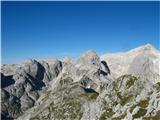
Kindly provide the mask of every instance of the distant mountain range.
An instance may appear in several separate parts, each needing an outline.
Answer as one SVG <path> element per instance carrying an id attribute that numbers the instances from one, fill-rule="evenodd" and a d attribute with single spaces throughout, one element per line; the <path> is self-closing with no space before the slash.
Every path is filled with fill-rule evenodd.
<path id="1" fill-rule="evenodd" d="M 151 45 L 149 44 L 144 45 L 124 53 L 120 52 L 120 53 L 105 54 L 99 57 L 94 51 L 88 51 L 85 53 L 75 62 L 66 56 L 63 60 L 43 60 L 39 61 L 35 60 L 27 60 L 26 62 L 19 64 L 3 64 L 1 67 L 1 116 L 2 120 L 10 119 L 25 120 L 75 120 L 79 119 L 84 120 L 122 120 L 120 119 L 129 120 L 135 119 L 146 120 L 158 120 L 160 117 L 160 52 Z"/>
<path id="2" fill-rule="evenodd" d="M 147 45 L 141 46 L 139 47 L 131 50 L 127 52 L 122 53 L 105 54 L 101 56 L 101 60 L 105 60 L 108 62 L 109 68 L 110 68 L 112 72 L 115 77 L 118 77 L 125 74 L 132 74 L 139 77 L 143 77 L 142 76 L 153 81 L 155 83 L 159 81 L 160 79 L 160 52 L 153 47 L 153 46 L 149 44 L 145 44 Z"/>

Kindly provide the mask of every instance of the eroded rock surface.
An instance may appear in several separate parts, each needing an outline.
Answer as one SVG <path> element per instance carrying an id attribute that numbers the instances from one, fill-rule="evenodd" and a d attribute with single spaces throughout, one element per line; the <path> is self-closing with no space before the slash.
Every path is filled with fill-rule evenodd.
<path id="1" fill-rule="evenodd" d="M 62 69 L 62 64 L 60 61 L 56 60 L 51 64 L 47 63 L 47 61 L 41 61 L 42 63 L 39 62 L 35 60 L 29 60 L 22 64 L 12 65 L 3 65 L 1 71 L 1 91 L 2 99 L 1 97 L 2 113 L 2 119 L 5 119 L 16 118 L 30 108 L 33 107 L 36 101 L 41 95 L 45 90 L 49 84 L 49 81 L 51 81 L 58 76 Z"/>
<path id="2" fill-rule="evenodd" d="M 160 81 L 157 63 L 160 63 L 159 58 L 159 51 L 156 51 L 151 45 L 146 45 L 130 51 L 126 53 L 115 54 L 108 57 L 104 57 L 100 59 L 96 52 L 92 51 L 88 51 L 85 53 L 75 62 L 66 57 L 62 62 L 57 60 L 51 61 L 37 61 L 33 60 L 21 65 L 13 65 L 13 67 L 2 66 L 2 72 L 1 76 L 4 81 L 10 81 L 8 82 L 3 82 L 3 85 L 1 89 L 2 101 L 2 117 L 15 118 L 19 120 L 84 120 L 122 120 L 120 119 L 129 120 L 137 119 L 144 120 L 158 120 L 160 117 Z"/>

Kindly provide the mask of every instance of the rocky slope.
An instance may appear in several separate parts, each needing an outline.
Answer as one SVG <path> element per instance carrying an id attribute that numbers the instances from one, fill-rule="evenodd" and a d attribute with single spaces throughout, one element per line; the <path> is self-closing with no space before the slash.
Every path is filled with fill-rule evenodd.
<path id="1" fill-rule="evenodd" d="M 58 76 L 62 69 L 62 64 L 61 62 L 57 60 L 53 60 L 52 62 L 42 61 L 39 62 L 35 60 L 29 60 L 22 64 L 2 65 L 1 68 L 1 110 L 2 108 L 1 115 L 2 119 L 9 119 L 16 118 L 29 108 L 33 107 L 36 101 L 47 88 L 48 90 L 49 82 L 51 81 Z"/>
<path id="2" fill-rule="evenodd" d="M 75 62 L 66 57 L 62 62 L 57 60 L 52 62 L 46 61 L 39 61 L 32 60 L 26 63 L 19 65 L 3 65 L 1 70 L 2 84 L 1 93 L 2 97 L 1 101 L 2 107 L 2 119 L 15 118 L 19 120 L 64 120 L 79 120 L 77 119 L 86 120 L 119 120 L 123 119 L 128 120 L 136 119 L 151 120 L 158 120 L 160 117 L 160 75 L 159 70 L 160 56 L 160 52 L 156 50 L 150 45 L 145 45 L 125 53 L 109 54 L 101 56 L 101 58 L 93 51 L 89 51 L 84 54 Z M 105 63 L 107 61 L 108 65 Z"/>
<path id="3" fill-rule="evenodd" d="M 153 47 L 153 46 L 149 44 L 145 44 L 147 45 L 141 46 L 139 47 L 129 51 L 128 52 L 120 53 L 106 54 L 101 56 L 101 60 L 106 60 L 108 63 L 109 68 L 111 69 L 112 73 L 116 78 L 122 75 L 127 74 L 132 74 L 138 77 L 145 78 L 145 79 L 149 79 L 154 83 L 158 82 L 160 78 L 160 69 L 159 71 L 160 65 L 160 52 Z"/>

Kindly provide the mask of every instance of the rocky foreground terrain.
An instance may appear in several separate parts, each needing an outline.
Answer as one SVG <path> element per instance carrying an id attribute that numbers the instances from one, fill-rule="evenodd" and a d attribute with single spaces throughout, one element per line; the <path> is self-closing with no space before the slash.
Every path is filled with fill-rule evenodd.
<path id="1" fill-rule="evenodd" d="M 41 61 L 33 60 L 29 60 L 21 64 L 11 64 L 9 65 L 5 64 L 1 66 L 1 118 L 4 120 L 12 119 L 21 120 L 89 120 L 136 120 L 160 120 L 160 52 L 150 45 L 145 45 L 124 53 L 120 53 L 106 54 L 99 57 L 94 51 L 89 51 L 83 54 L 77 61 L 73 61 L 67 57 L 62 60 L 47 60 Z"/>

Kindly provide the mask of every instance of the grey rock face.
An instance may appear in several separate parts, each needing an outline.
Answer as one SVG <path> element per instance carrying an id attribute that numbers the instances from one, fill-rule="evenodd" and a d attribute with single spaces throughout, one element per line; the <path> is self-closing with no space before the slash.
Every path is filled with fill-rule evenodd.
<path id="1" fill-rule="evenodd" d="M 101 56 L 101 60 L 106 60 L 111 71 L 112 71 L 112 75 L 116 78 L 117 78 L 123 75 L 128 74 L 132 74 L 136 76 L 141 76 L 141 78 L 144 77 L 144 79 L 149 79 L 154 83 L 159 82 L 160 78 L 160 69 L 159 71 L 160 65 L 160 52 L 154 48 L 154 47 L 149 44 L 143 46 L 141 46 L 132 50 L 128 51 L 129 52 L 119 53 L 105 54 Z"/>
<path id="2" fill-rule="evenodd" d="M 156 71 L 156 67 L 157 67 L 159 66 L 155 66 L 154 61 L 152 61 L 157 59 L 158 58 L 154 55 L 149 53 L 143 53 L 135 57 L 133 61 L 130 65 L 128 69 L 128 72 L 133 74 L 133 75 L 141 77 L 143 79 L 148 79 L 154 82 L 155 83 L 160 80 L 160 73 L 159 75 Z"/>
<path id="3" fill-rule="evenodd" d="M 104 91 L 108 85 L 110 83 L 114 80 L 108 81 L 108 76 L 102 77 L 104 75 L 99 72 L 100 68 L 101 70 L 100 64 L 100 60 L 98 56 L 95 52 L 89 51 L 81 56 L 75 64 L 74 64 L 69 61 L 64 61 L 64 68 L 63 68 L 61 76 L 56 80 L 56 84 L 57 85 L 51 86 L 56 88 L 54 90 L 53 87 L 49 93 L 50 94 L 44 94 L 45 97 L 41 98 L 41 102 L 39 102 L 39 105 L 34 108 L 30 115 L 30 119 L 82 119 L 80 118 L 85 119 L 89 117 L 90 119 L 98 117 L 101 115 L 102 111 L 99 111 L 99 106 L 103 106 L 103 103 L 99 102 L 97 104 L 96 100 L 100 92 Z M 63 115 L 61 115 L 57 112 L 62 110 L 64 112 Z M 100 105 L 96 107 L 98 109 L 95 109 L 94 104 Z M 89 111 L 90 111 L 90 115 L 86 116 Z M 44 104 L 46 108 L 41 108 Z M 23 119 L 23 116 L 19 118 L 19 119 Z M 84 111 L 85 109 L 86 113 L 85 115 Z M 24 114 L 24 118 L 28 119 L 26 118 Z M 101 98 L 100 100 L 97 101 L 101 101 Z M 51 110 L 56 109 L 53 111 Z M 49 111 L 48 109 L 49 106 Z"/>
<path id="4" fill-rule="evenodd" d="M 3 65 L 2 68 L 1 78 L 2 84 L 1 83 L 2 107 L 2 119 L 5 119 L 16 118 L 28 109 L 34 106 L 34 105 L 36 101 L 45 89 L 49 84 L 50 81 L 54 80 L 58 75 L 62 69 L 62 63 L 56 59 L 55 62 L 50 64 L 46 62 L 41 63 L 35 60 L 30 60 L 20 65 Z"/>
<path id="5" fill-rule="evenodd" d="M 88 51 L 84 54 L 78 59 L 76 64 L 84 65 L 91 66 L 95 66 L 99 67 L 100 63 L 100 59 L 98 55 L 97 56 L 96 52 L 92 51 Z"/>
<path id="6" fill-rule="evenodd" d="M 61 85 L 56 89 L 52 90 L 52 89 L 46 93 L 44 95 L 42 99 L 40 104 L 31 109 L 25 114 L 17 120 L 26 119 L 34 120 L 37 119 L 45 119 L 49 120 L 56 119 L 68 120 L 73 119 L 89 120 L 93 120 L 98 119 L 98 120 L 111 119 L 150 119 L 156 120 L 159 116 L 159 109 L 160 111 L 159 105 L 160 101 L 159 97 L 160 93 L 159 85 L 154 85 L 149 81 L 138 78 L 132 75 L 123 75 L 117 79 L 110 81 L 102 82 L 102 84 L 107 86 L 101 86 L 102 90 L 97 93 L 93 87 L 88 88 L 87 86 L 93 84 L 94 80 L 87 77 L 82 78 L 79 82 L 74 82 L 72 78 L 68 78 L 61 84 L 63 79 L 58 79 Z M 105 84 L 108 83 L 108 85 Z"/>
<path id="7" fill-rule="evenodd" d="M 159 52 L 152 48 L 152 47 L 148 45 L 127 52 L 109 56 L 109 60 L 104 60 L 107 64 L 103 64 L 98 55 L 93 51 L 89 51 L 85 53 L 75 62 L 68 58 L 66 58 L 61 62 L 57 60 L 51 61 L 39 61 L 32 60 L 22 65 L 15 65 L 19 71 L 17 71 L 9 67 L 10 74 L 6 69 L 7 67 L 5 66 L 1 75 L 4 80 L 12 80 L 9 85 L 4 82 L 4 86 L 2 88 L 2 117 L 13 117 L 18 119 L 16 120 L 69 120 L 73 119 L 75 120 L 79 119 L 84 120 L 117 120 L 121 119 L 128 120 L 137 119 L 144 120 L 150 119 L 157 120 L 160 116 L 160 80 L 157 76 L 158 74 L 157 64 L 159 61 Z"/>

